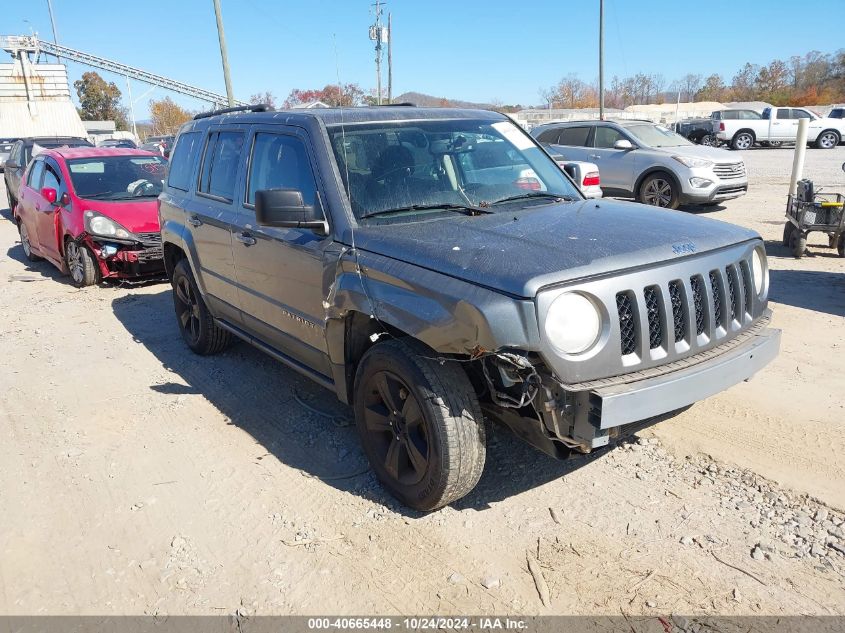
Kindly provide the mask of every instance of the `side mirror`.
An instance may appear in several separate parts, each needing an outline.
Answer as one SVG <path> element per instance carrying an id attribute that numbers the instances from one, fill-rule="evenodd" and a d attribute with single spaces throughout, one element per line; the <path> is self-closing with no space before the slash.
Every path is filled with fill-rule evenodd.
<path id="1" fill-rule="evenodd" d="M 17 163 L 12 161 L 8 161 L 4 164 L 5 169 L 10 169 L 15 170 L 20 168 L 20 165 Z"/>
<path id="2" fill-rule="evenodd" d="M 845 171 L 845 162 L 843 162 L 842 166 L 842 170 Z"/>
<path id="3" fill-rule="evenodd" d="M 625 139 L 620 139 L 615 142 L 613 148 L 619 150 L 630 150 L 635 149 L 633 145 L 629 140 Z"/>
<path id="4" fill-rule="evenodd" d="M 51 204 L 55 204 L 57 199 L 57 191 L 53 188 L 46 187 L 41 189 L 41 194 L 43 198 L 47 200 Z"/>
<path id="5" fill-rule="evenodd" d="M 256 191 L 255 210 L 256 220 L 259 225 L 274 227 L 310 229 L 319 235 L 327 235 L 329 230 L 318 195 L 314 205 L 305 205 L 301 191 L 293 189 L 269 189 Z"/>

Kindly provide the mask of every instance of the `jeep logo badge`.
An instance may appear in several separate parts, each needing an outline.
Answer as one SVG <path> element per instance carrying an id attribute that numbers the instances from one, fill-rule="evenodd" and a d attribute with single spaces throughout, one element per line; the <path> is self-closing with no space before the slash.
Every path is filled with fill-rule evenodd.
<path id="1" fill-rule="evenodd" d="M 692 242 L 685 242 L 672 245 L 672 249 L 674 254 L 678 255 L 685 254 L 691 254 L 696 252 L 696 245 Z"/>

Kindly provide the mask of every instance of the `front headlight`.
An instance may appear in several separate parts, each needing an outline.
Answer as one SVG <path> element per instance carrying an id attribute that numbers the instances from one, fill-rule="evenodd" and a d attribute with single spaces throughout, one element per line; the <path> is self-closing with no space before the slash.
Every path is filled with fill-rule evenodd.
<path id="1" fill-rule="evenodd" d="M 702 158 L 683 156 L 678 156 L 676 155 L 671 157 L 686 166 L 692 168 L 708 168 L 713 166 L 713 162 Z"/>
<path id="2" fill-rule="evenodd" d="M 768 278 L 768 269 L 765 263 L 765 256 L 762 251 L 762 249 L 758 247 L 753 251 L 752 258 L 752 275 L 754 286 L 758 296 L 762 295 L 767 284 Z"/>
<path id="3" fill-rule="evenodd" d="M 595 344 L 601 331 L 601 315 L 592 301 L 582 294 L 571 292 L 562 294 L 551 303 L 545 321 L 545 333 L 551 345 L 559 351 L 565 354 L 576 354 L 586 351 Z"/>
<path id="4" fill-rule="evenodd" d="M 121 239 L 131 239 L 132 235 L 129 231 L 113 220 L 94 211 L 89 210 L 84 212 L 84 216 L 86 229 L 90 234 Z"/>

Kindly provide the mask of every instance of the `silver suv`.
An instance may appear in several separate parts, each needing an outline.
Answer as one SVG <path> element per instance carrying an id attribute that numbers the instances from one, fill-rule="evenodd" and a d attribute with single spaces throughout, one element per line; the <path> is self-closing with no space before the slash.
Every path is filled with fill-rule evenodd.
<path id="1" fill-rule="evenodd" d="M 742 196 L 746 192 L 748 183 L 743 159 L 725 150 L 694 144 L 677 134 L 648 121 L 629 120 L 625 121 L 584 121 L 546 124 L 533 129 L 530 134 L 540 142 L 550 144 L 571 160 L 595 162 L 599 167 L 605 196 L 632 197 L 645 204 L 676 209 L 682 204 L 696 204 L 707 205 Z"/>

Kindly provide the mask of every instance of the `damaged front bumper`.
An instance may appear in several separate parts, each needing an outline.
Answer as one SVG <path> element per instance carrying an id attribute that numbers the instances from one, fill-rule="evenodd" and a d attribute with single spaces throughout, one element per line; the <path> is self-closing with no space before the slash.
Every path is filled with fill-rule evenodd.
<path id="1" fill-rule="evenodd" d="M 540 381 L 530 405 L 520 407 L 504 406 L 500 402 L 485 406 L 486 413 L 509 426 L 518 436 L 546 453 L 559 458 L 567 457 L 573 450 L 583 453 L 605 446 L 611 441 L 630 434 L 698 401 L 714 395 L 750 378 L 777 356 L 780 344 L 781 330 L 767 328 L 755 332 L 720 349 L 716 347 L 702 358 L 669 372 L 646 376 L 633 375 L 627 380 L 600 380 L 580 385 L 566 385 L 556 381 L 550 373 L 536 367 L 536 379 L 530 374 L 532 382 Z"/>
<path id="2" fill-rule="evenodd" d="M 138 239 L 128 240 L 119 240 L 89 235 L 84 236 L 85 243 L 90 247 L 96 258 L 103 277 L 118 278 L 130 278 L 157 275 L 164 272 L 163 252 L 160 233 L 145 233 L 138 235 Z"/>

